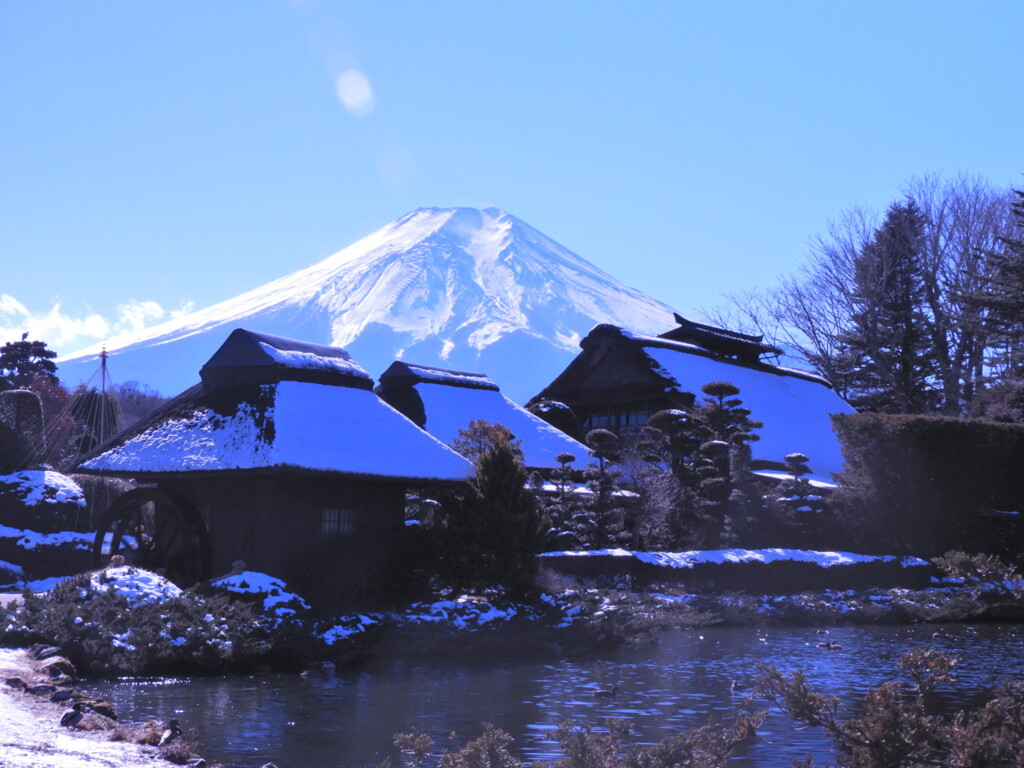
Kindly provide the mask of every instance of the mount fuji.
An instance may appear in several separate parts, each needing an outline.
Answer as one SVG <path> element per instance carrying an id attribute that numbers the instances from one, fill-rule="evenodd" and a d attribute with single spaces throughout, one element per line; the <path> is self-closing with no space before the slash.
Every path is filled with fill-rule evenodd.
<path id="1" fill-rule="evenodd" d="M 116 382 L 136 380 L 170 396 L 198 382 L 198 370 L 236 327 L 345 348 L 374 378 L 396 360 L 488 374 L 512 400 L 523 402 L 546 386 L 578 352 L 578 341 L 597 323 L 610 323 L 642 333 L 659 333 L 672 326 L 672 309 L 621 283 L 516 217 L 495 208 L 423 208 L 412 212 L 320 262 L 238 296 L 133 335 L 106 340 L 110 374 Z M 90 378 L 98 368 L 99 344 L 58 359 L 59 375 L 68 386 Z"/>

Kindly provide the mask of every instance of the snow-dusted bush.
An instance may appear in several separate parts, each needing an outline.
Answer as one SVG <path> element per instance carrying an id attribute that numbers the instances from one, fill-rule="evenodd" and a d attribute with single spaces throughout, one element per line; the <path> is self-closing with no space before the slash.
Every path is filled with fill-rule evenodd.
<path id="1" fill-rule="evenodd" d="M 167 670 L 215 670 L 252 665 L 264 655 L 271 640 L 267 624 L 244 604 L 219 596 L 204 597 L 184 592 L 156 574 L 140 569 L 123 566 L 71 577 L 49 592 L 37 595 L 26 592 L 23 605 L 13 606 L 0 614 L 0 642 L 7 644 L 29 644 L 38 642 L 58 646 L 84 673 L 100 675 L 129 674 Z"/>
<path id="2" fill-rule="evenodd" d="M 222 593 L 247 603 L 258 613 L 270 618 L 275 626 L 284 621 L 300 618 L 307 614 L 310 608 L 304 599 L 296 593 L 289 591 L 285 582 L 264 573 L 244 570 L 238 573 L 215 579 L 209 582 L 209 588 L 216 592 Z"/>

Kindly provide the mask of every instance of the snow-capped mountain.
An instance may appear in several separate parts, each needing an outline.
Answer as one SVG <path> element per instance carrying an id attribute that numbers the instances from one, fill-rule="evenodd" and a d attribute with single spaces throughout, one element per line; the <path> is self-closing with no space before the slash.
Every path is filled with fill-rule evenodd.
<path id="1" fill-rule="evenodd" d="M 497 209 L 433 208 L 416 210 L 320 262 L 231 299 L 133 335 L 108 339 L 109 369 L 115 382 L 137 380 L 171 396 L 198 382 L 198 370 L 235 327 L 343 347 L 375 378 L 395 360 L 487 373 L 511 399 L 522 402 L 538 392 L 577 354 L 579 340 L 597 323 L 611 323 L 643 333 L 658 333 L 672 326 L 672 310 L 616 280 L 516 217 Z M 95 374 L 102 345 L 96 345 L 58 360 L 61 379 L 72 385 Z"/>

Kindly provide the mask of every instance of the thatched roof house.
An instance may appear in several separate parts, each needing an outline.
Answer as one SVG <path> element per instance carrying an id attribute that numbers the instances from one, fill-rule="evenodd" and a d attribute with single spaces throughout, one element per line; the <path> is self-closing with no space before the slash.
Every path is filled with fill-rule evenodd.
<path id="1" fill-rule="evenodd" d="M 507 426 L 521 443 L 525 466 L 530 469 L 549 470 L 560 465 L 556 458 L 561 453 L 573 454 L 578 467 L 585 466 L 589 453 L 587 447 L 551 426 L 546 422 L 513 402 L 503 395 L 496 384 L 484 374 L 456 371 L 396 361 L 381 376 L 377 392 L 382 398 L 440 441 L 450 444 L 471 421 L 482 420 Z"/>
<path id="2" fill-rule="evenodd" d="M 371 378 L 344 350 L 236 329 L 200 371 L 202 381 L 80 462 L 78 472 L 131 477 L 157 486 L 156 511 L 146 518 L 140 504 L 113 506 L 108 541 L 99 546 L 108 557 L 119 541 L 136 544 L 133 534 L 139 522 L 155 530 L 156 550 L 165 568 L 188 566 L 174 558 L 203 557 L 201 539 L 209 533 L 210 567 L 186 569 L 182 581 L 203 577 L 209 570 L 225 572 L 236 559 L 245 560 L 250 568 L 280 575 L 300 587 L 316 585 L 336 594 L 367 591 L 386 558 L 393 534 L 403 526 L 405 487 L 464 482 L 473 472 L 471 464 L 375 396 Z M 187 540 L 200 528 L 190 553 L 159 550 L 172 536 Z"/>
<path id="3" fill-rule="evenodd" d="M 740 398 L 756 419 L 764 423 L 759 440 L 751 445 L 756 467 L 769 471 L 772 466 L 781 468 L 784 455 L 798 451 L 810 457 L 811 478 L 827 482 L 842 469 L 843 461 L 838 441 L 832 429 L 830 414 L 854 412 L 825 379 L 814 374 L 769 363 L 762 358 L 780 353 L 759 338 L 696 323 L 676 315 L 680 327 L 656 337 L 637 334 L 612 325 L 597 325 L 581 342 L 582 351 L 554 381 L 533 399 L 557 401 L 568 405 L 580 420 L 583 431 L 600 427 L 618 431 L 640 428 L 654 412 L 668 408 L 685 408 L 701 397 L 701 387 L 716 380 L 730 382 L 740 389 Z"/>

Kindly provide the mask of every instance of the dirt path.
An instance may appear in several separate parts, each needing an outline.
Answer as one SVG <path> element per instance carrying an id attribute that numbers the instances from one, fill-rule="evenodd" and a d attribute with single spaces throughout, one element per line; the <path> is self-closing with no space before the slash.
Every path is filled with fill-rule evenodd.
<path id="1" fill-rule="evenodd" d="M 35 678 L 34 666 L 22 650 L 0 649 L 0 768 L 168 768 L 171 764 L 162 759 L 155 748 L 108 740 L 109 732 L 70 731 L 59 726 L 59 720 L 66 709 L 62 706 L 9 687 L 2 682 L 9 677 Z"/>

